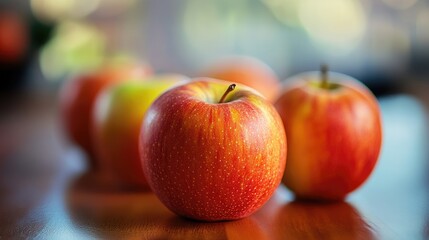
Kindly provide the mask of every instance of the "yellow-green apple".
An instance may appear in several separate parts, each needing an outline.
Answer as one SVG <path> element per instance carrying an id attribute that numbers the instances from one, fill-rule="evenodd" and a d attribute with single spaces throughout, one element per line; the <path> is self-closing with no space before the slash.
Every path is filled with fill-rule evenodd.
<path id="1" fill-rule="evenodd" d="M 328 74 L 327 70 L 323 69 L 320 75 L 316 72 L 304 73 L 289 80 L 282 94 L 274 105 L 282 118 L 288 136 L 288 161 L 286 170 L 283 180 L 286 186 L 299 198 L 326 200 L 337 200 L 342 199 L 365 181 L 373 170 L 379 155 L 382 139 L 382 130 L 380 112 L 377 100 L 367 88 L 356 80 L 343 74 L 333 73 Z"/>
<path id="2" fill-rule="evenodd" d="M 189 218 L 206 221 L 229 220 L 243 218 L 253 213 L 267 201 L 281 182 L 286 160 L 286 138 L 282 122 L 273 105 L 251 88 L 224 81 L 205 78 L 201 78 L 171 89 L 160 96 L 152 105 L 147 112 L 142 125 L 140 140 L 140 150 L 143 169 L 149 185 L 162 202 L 171 210 L 177 214 Z"/>
<path id="3" fill-rule="evenodd" d="M 138 146 L 140 130 L 144 115 L 149 107 L 156 98 L 167 89 L 188 79 L 180 75 L 155 75 L 147 78 L 142 81 L 129 81 L 121 83 L 106 89 L 101 93 L 97 99 L 93 114 L 93 137 L 96 156 L 100 170 L 103 174 L 110 185 L 122 188 L 149 190 L 141 165 Z"/>
<path id="4" fill-rule="evenodd" d="M 102 89 L 116 83 L 133 79 L 140 79 L 148 75 L 150 71 L 148 66 L 141 64 L 128 63 L 124 64 L 115 63 L 117 64 L 109 64 L 98 69 L 92 72 L 75 76 L 70 79 L 65 83 L 60 92 L 60 106 L 62 119 L 66 132 L 72 141 L 81 147 L 88 154 L 90 161 L 91 168 L 96 168 L 96 164 L 94 159 L 94 155 L 90 128 L 91 124 L 91 117 L 96 98 Z"/>
<path id="5" fill-rule="evenodd" d="M 264 63 L 256 58 L 244 56 L 235 56 L 219 60 L 202 73 L 205 76 L 237 83 L 240 83 L 251 87 L 258 91 L 271 102 L 273 102 L 277 99 L 280 88 L 280 81 L 272 69 Z"/>

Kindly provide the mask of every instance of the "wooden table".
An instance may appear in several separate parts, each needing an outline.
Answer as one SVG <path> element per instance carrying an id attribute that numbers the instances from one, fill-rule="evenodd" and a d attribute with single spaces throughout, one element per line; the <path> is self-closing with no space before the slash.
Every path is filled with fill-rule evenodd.
<path id="1" fill-rule="evenodd" d="M 23 97 L 5 98 L 0 105 L 0 239 L 199 239 L 429 239 L 429 183 L 428 122 L 426 111 L 429 101 L 424 97 L 429 87 L 424 88 L 418 87 L 407 90 L 413 94 L 397 94 L 380 98 L 384 127 L 384 141 L 380 160 L 370 179 L 344 202 L 323 204 L 293 201 L 293 197 L 284 186 L 280 186 L 269 202 L 252 216 L 238 221 L 203 223 L 186 220 L 175 215 L 168 210 L 150 193 L 112 191 L 98 188 L 97 177 L 85 172 L 85 158 L 80 151 L 67 143 L 61 132 L 55 96 L 51 94 L 27 95 Z"/>

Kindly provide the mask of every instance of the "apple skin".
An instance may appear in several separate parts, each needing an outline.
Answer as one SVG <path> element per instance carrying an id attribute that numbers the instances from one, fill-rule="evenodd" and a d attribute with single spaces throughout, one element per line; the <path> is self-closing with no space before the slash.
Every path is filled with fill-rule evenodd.
<path id="1" fill-rule="evenodd" d="M 202 74 L 207 77 L 229 81 L 231 82 L 244 84 L 258 91 L 272 103 L 277 99 L 281 85 L 279 79 L 270 67 L 256 58 L 244 56 L 235 56 L 222 59 L 216 62 L 205 71 Z"/>
<path id="2" fill-rule="evenodd" d="M 68 80 L 63 86 L 60 92 L 60 106 L 62 121 L 66 132 L 70 139 L 84 150 L 88 155 L 91 167 L 96 169 L 96 166 L 91 134 L 91 122 L 92 114 L 96 99 L 99 93 L 105 88 L 113 84 L 132 79 L 140 79 L 148 75 L 151 71 L 148 66 L 141 64 L 128 64 L 113 64 L 102 67 L 93 72 L 75 76 Z"/>
<path id="3" fill-rule="evenodd" d="M 361 185 L 370 175 L 378 159 L 382 141 L 382 131 L 380 111 L 377 101 L 373 95 L 366 87 L 350 77 L 342 74 L 330 73 L 329 84 L 333 89 L 327 89 L 321 88 L 317 72 L 300 74 L 290 80 L 283 93 L 274 105 L 282 118 L 288 137 L 288 162 L 283 181 L 288 188 L 293 192 L 297 198 L 320 200 L 338 200 L 343 199 L 351 192 Z"/>
<path id="4" fill-rule="evenodd" d="M 230 92 L 224 103 L 218 103 L 231 82 L 201 78 L 189 83 L 169 90 L 159 97 L 149 109 L 143 122 L 140 139 L 140 150 L 143 169 L 150 187 L 163 203 L 172 211 L 181 216 L 202 221 L 214 221 L 240 219 L 253 213 L 267 201 L 281 182 L 286 160 L 286 137 L 281 119 L 273 106 L 255 91 L 243 85 L 238 85 L 234 91 Z"/>
<path id="5" fill-rule="evenodd" d="M 159 75 L 148 77 L 142 81 L 129 81 L 121 83 L 104 90 L 97 99 L 94 111 L 93 122 L 93 136 L 96 156 L 100 170 L 105 176 L 105 180 L 112 186 L 116 186 L 122 188 L 144 190 L 149 190 L 141 165 L 139 150 L 139 140 L 140 130 L 144 115 L 154 100 L 166 90 L 173 86 L 188 81 L 187 77 L 179 75 Z"/>

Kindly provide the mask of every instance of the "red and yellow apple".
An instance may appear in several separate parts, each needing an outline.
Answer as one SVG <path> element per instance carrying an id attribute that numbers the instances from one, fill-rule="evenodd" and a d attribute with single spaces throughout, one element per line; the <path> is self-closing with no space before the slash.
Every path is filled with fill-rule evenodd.
<path id="1" fill-rule="evenodd" d="M 325 200 L 338 200 L 343 198 L 362 184 L 368 177 L 376 164 L 380 151 L 382 139 L 382 131 L 380 111 L 376 98 L 365 86 L 354 79 L 345 75 L 333 73 L 328 74 L 326 70 L 320 75 L 315 72 L 301 74 L 287 81 L 287 85 L 282 94 L 274 105 L 282 118 L 288 138 L 288 162 L 283 181 L 288 188 L 293 191 L 297 198 Z"/>
<path id="2" fill-rule="evenodd" d="M 60 92 L 60 103 L 61 115 L 66 132 L 73 142 L 80 146 L 88 155 L 90 159 L 92 167 L 95 167 L 93 148 L 91 134 L 91 118 L 96 98 L 101 90 L 113 84 L 132 79 L 140 79 L 148 75 L 150 71 L 148 67 L 144 65 L 134 64 L 113 64 L 107 65 L 93 72 L 76 76 L 70 79 L 65 83 Z"/>
<path id="3" fill-rule="evenodd" d="M 272 69 L 267 65 L 261 61 L 252 57 L 236 56 L 219 60 L 202 73 L 204 76 L 243 84 L 253 88 L 258 91 L 271 102 L 274 102 L 278 96 L 280 88 L 280 81 Z"/>
<path id="4" fill-rule="evenodd" d="M 95 151 L 100 171 L 104 173 L 105 179 L 110 185 L 123 188 L 149 190 L 148 186 L 142 170 L 138 146 L 140 130 L 144 115 L 154 100 L 162 93 L 169 88 L 189 79 L 180 75 L 160 75 L 148 77 L 142 81 L 129 81 L 121 83 L 104 90 L 97 99 L 93 114 L 93 132 L 92 136 L 94 141 Z"/>
<path id="5" fill-rule="evenodd" d="M 270 197 L 281 182 L 286 160 L 286 137 L 281 119 L 273 106 L 254 90 L 243 85 L 213 79 L 201 78 L 171 89 L 160 96 L 152 105 L 147 112 L 142 125 L 140 140 L 140 150 L 143 169 L 149 185 L 154 192 L 167 207 L 178 215 L 198 220 L 211 221 L 239 219 L 250 215 L 262 206 Z"/>

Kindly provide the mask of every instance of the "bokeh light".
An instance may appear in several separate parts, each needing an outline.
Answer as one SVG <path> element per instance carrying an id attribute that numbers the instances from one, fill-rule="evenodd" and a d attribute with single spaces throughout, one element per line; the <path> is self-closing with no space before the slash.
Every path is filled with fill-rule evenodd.
<path id="1" fill-rule="evenodd" d="M 31 7 L 33 12 L 39 19 L 44 21 L 55 22 L 61 20 L 65 18 L 81 18 L 89 14 L 95 10 L 99 4 L 100 0 L 47 0 L 31 0 Z"/>
<path id="2" fill-rule="evenodd" d="M 40 61 L 42 72 L 47 80 L 58 80 L 67 75 L 76 72 L 83 71 L 95 68 L 101 64 L 105 55 L 106 41 L 105 36 L 93 26 L 84 23 L 76 22 L 66 21 L 59 24 L 52 39 L 48 43 L 41 51 Z"/>
<path id="3" fill-rule="evenodd" d="M 298 26 L 301 24 L 300 23 L 297 10 L 299 5 L 300 0 L 262 0 L 262 1 L 279 21 L 289 26 Z"/>
<path id="4" fill-rule="evenodd" d="M 184 46 L 183 52 L 189 58 L 189 62 L 193 64 L 195 70 L 200 69 L 204 67 L 215 59 L 228 55 L 247 55 L 254 56 L 261 59 L 271 65 L 274 69 L 287 68 L 290 60 L 289 47 L 287 33 L 283 30 L 281 25 L 275 24 L 275 20 L 269 11 L 260 7 L 263 4 L 259 2 L 260 6 L 250 4 L 246 1 L 230 1 L 226 0 L 214 1 L 209 2 L 196 0 L 187 0 L 182 16 L 182 42 Z"/>
<path id="5" fill-rule="evenodd" d="M 355 0 L 327 0 L 323 1 L 315 0 L 304 0 L 299 2 L 298 10 L 299 18 L 304 28 L 315 43 L 326 51 L 336 54 L 346 54 L 355 48 L 364 35 L 367 22 L 363 7 L 359 1 Z"/>

